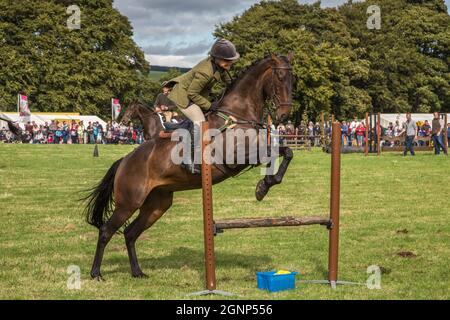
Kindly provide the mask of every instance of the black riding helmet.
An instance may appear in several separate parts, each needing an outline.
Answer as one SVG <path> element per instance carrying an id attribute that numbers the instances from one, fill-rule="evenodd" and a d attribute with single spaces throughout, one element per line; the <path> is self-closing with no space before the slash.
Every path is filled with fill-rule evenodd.
<path id="1" fill-rule="evenodd" d="M 209 54 L 214 58 L 222 59 L 227 60 L 232 60 L 230 61 L 236 60 L 240 58 L 240 54 L 237 51 L 235 46 L 231 41 L 224 39 L 218 39 L 213 45 Z"/>

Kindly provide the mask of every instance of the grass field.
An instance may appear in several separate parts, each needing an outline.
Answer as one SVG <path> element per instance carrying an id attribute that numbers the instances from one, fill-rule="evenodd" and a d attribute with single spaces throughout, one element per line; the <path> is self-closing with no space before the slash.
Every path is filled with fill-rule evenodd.
<path id="1" fill-rule="evenodd" d="M 82 195 L 81 191 L 98 182 L 112 162 L 132 150 L 134 146 L 99 146 L 100 158 L 92 158 L 93 146 L 65 145 L 0 145 L 0 299 L 186 299 L 186 294 L 203 289 L 203 249 L 201 195 L 199 190 L 176 193 L 173 207 L 136 242 L 142 270 L 149 275 L 148 279 L 131 279 L 123 235 L 116 235 L 107 247 L 102 271 L 106 281 L 99 283 L 90 280 L 89 275 L 98 231 L 85 223 L 82 216 L 82 208 L 77 200 Z M 379 157 L 364 158 L 361 154 L 342 155 L 340 279 L 366 283 L 368 265 L 378 265 L 382 269 L 381 290 L 370 290 L 364 286 L 341 286 L 334 292 L 324 285 L 298 284 L 296 290 L 270 294 L 256 288 L 255 272 L 276 269 L 287 269 L 299 272 L 298 280 L 326 278 L 328 234 L 322 226 L 239 230 L 230 230 L 216 237 L 217 277 L 219 289 L 235 293 L 239 299 L 450 299 L 450 227 L 449 223 L 450 159 L 443 156 L 436 157 L 430 153 L 419 153 L 415 158 L 386 153 Z M 254 197 L 254 188 L 259 177 L 259 168 L 214 187 L 215 218 L 266 216 L 327 214 L 329 198 L 330 156 L 316 150 L 296 153 L 283 183 L 273 188 L 263 202 L 257 202 Z M 67 269 L 72 264 L 81 268 L 81 290 L 67 290 Z"/>
<path id="2" fill-rule="evenodd" d="M 150 71 L 149 75 L 150 79 L 155 81 L 159 81 L 160 78 L 168 72 L 158 71 Z"/>

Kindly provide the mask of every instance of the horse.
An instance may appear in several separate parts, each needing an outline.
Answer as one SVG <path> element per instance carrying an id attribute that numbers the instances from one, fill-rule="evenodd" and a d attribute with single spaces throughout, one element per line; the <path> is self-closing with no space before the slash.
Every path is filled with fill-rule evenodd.
<path id="1" fill-rule="evenodd" d="M 123 231 L 131 268 L 131 275 L 137 278 L 148 277 L 139 267 L 135 246 L 136 241 L 143 231 L 151 227 L 172 205 L 174 192 L 201 188 L 201 176 L 189 172 L 173 162 L 169 155 L 178 142 L 156 136 L 145 142 L 126 156 L 114 162 L 101 181 L 93 188 L 85 199 L 87 202 L 85 212 L 87 222 L 100 230 L 90 276 L 97 281 L 103 280 L 100 268 L 105 248 L 112 237 L 133 215 L 139 208 L 139 214 Z M 285 56 L 272 54 L 255 62 L 239 75 L 227 89 L 218 103 L 218 109 L 207 114 L 207 120 L 210 128 L 220 128 L 226 122 L 221 115 L 225 114 L 236 118 L 236 128 L 251 130 L 267 127 L 264 121 L 265 102 L 273 101 L 275 122 L 283 122 L 288 116 L 292 107 L 292 93 L 293 79 L 291 63 L 293 58 L 292 54 Z M 272 186 L 281 183 L 284 175 L 293 156 L 292 150 L 287 147 L 279 147 L 279 154 L 283 159 L 276 174 L 266 176 L 258 182 L 255 193 L 257 200 L 262 200 Z M 212 178 L 214 185 L 241 172 L 250 165 L 247 163 L 230 166 L 217 164 L 212 165 Z"/>
<path id="2" fill-rule="evenodd" d="M 157 136 L 159 132 L 163 129 L 162 121 L 159 115 L 155 112 L 151 110 L 143 104 L 138 102 L 132 102 L 126 109 L 123 115 L 119 118 L 119 123 L 127 125 L 130 121 L 132 119 L 136 117 L 140 120 L 143 126 L 144 135 L 144 139 L 147 141 Z"/>

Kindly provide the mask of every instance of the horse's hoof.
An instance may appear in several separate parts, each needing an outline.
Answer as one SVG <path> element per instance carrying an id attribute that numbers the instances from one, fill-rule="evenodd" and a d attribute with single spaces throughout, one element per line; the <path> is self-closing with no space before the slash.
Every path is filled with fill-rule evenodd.
<path id="1" fill-rule="evenodd" d="M 101 282 L 105 281 L 103 277 L 100 275 L 96 276 L 92 276 L 91 274 L 92 280 L 96 281 Z"/>
<path id="2" fill-rule="evenodd" d="M 132 274 L 132 277 L 135 278 L 148 278 L 148 275 L 144 274 L 146 273 L 141 272 L 140 273 Z"/>
<path id="3" fill-rule="evenodd" d="M 264 180 L 260 180 L 257 185 L 256 187 L 255 194 L 257 200 L 260 201 L 265 197 L 268 191 L 267 185 L 266 185 Z"/>

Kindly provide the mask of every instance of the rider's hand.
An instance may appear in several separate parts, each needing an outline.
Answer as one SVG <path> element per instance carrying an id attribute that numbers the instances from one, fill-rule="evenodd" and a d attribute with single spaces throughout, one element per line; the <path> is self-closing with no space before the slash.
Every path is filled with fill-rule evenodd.
<path id="1" fill-rule="evenodd" d="M 219 109 L 219 105 L 217 101 L 215 101 L 211 103 L 211 106 L 209 110 L 210 111 L 214 112 L 218 110 Z"/>

